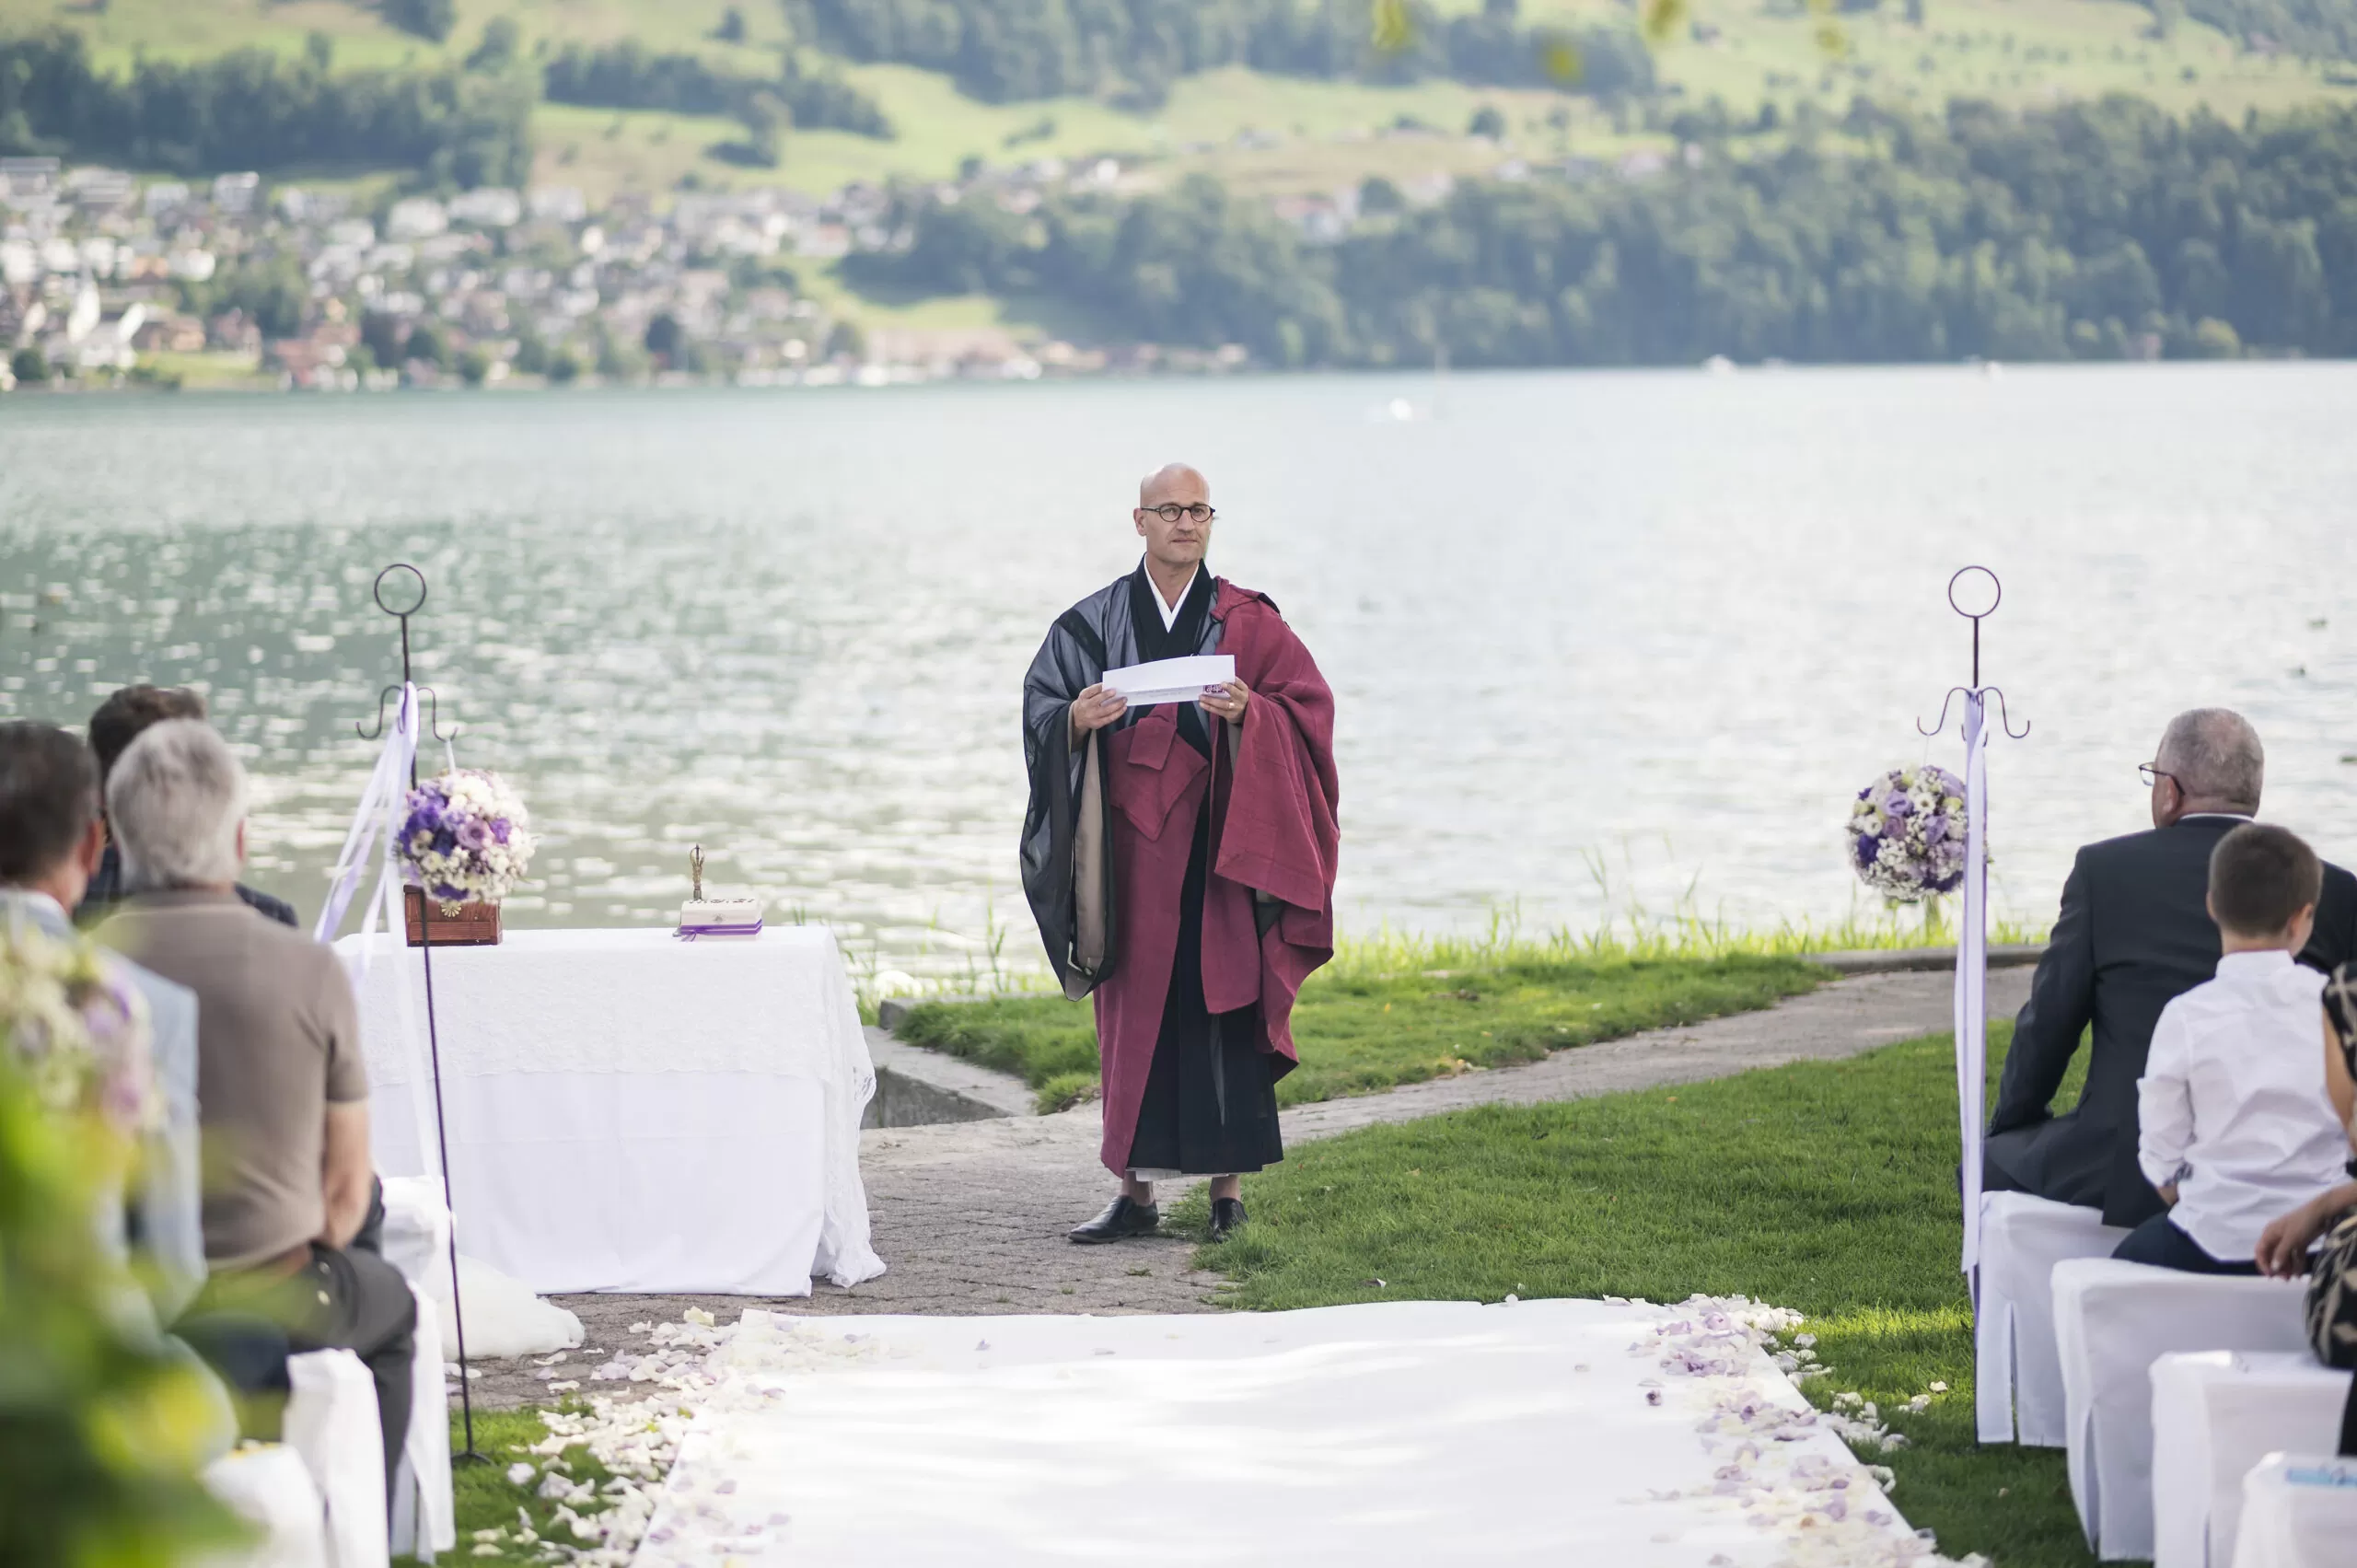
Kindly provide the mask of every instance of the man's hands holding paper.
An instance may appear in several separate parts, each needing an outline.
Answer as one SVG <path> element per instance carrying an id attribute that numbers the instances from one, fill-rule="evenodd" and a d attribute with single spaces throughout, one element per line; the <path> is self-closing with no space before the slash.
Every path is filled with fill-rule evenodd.
<path id="1" fill-rule="evenodd" d="M 1086 688 L 1070 705 L 1070 731 L 1074 743 L 1119 721 L 1128 711 L 1129 700 L 1123 693 L 1101 683 Z M 1233 680 L 1204 688 L 1197 702 L 1205 713 L 1224 722 L 1242 723 L 1253 695 L 1248 686 L 1241 680 Z"/>
<path id="2" fill-rule="evenodd" d="M 1199 702 L 1202 708 L 1212 716 L 1232 723 L 1241 723 L 1252 696 L 1250 690 L 1242 680 L 1230 680 L 1221 685 L 1208 687 Z"/>
<path id="3" fill-rule="evenodd" d="M 1076 743 L 1094 732 L 1118 721 L 1127 712 L 1128 701 L 1126 696 L 1101 684 L 1086 687 L 1070 704 L 1070 726 L 1072 740 Z"/>

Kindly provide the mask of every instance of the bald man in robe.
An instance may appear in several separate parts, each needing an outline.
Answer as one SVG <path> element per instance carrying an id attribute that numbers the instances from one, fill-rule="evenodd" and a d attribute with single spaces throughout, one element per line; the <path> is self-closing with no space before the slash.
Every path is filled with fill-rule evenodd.
<path id="1" fill-rule="evenodd" d="M 1020 853 L 1027 895 L 1065 995 L 1094 998 L 1100 1053 L 1104 1132 L 1099 1156 L 1121 1190 L 1104 1212 L 1070 1231 L 1072 1241 L 1093 1245 L 1153 1233 L 1160 1222 L 1152 1183 L 1175 1176 L 1212 1176 L 1211 1238 L 1221 1241 L 1245 1220 L 1239 1178 L 1283 1158 L 1274 1085 L 1296 1062 L 1289 1018 L 1301 982 L 1331 956 L 1339 789 L 1332 751 L 1333 696 L 1308 653 L 1267 597 L 1216 577 L 1204 560 L 1216 515 L 1202 474 L 1176 463 L 1144 480 L 1132 520 L 1146 549 L 1138 569 L 1075 605 L 1056 621 L 1026 677 L 1024 738 L 1031 789 Z M 1104 682 L 1109 669 L 1213 653 L 1234 656 L 1237 678 L 1190 701 L 1134 707 Z"/>

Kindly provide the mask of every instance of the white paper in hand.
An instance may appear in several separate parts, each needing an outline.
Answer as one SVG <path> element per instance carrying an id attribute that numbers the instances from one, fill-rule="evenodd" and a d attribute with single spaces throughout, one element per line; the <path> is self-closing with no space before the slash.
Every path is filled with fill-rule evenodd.
<path id="1" fill-rule="evenodd" d="M 1107 671 L 1101 683 L 1109 690 L 1121 693 L 1132 707 L 1144 707 L 1165 703 L 1197 701 L 1207 689 L 1236 679 L 1236 660 L 1230 654 L 1166 659 Z"/>

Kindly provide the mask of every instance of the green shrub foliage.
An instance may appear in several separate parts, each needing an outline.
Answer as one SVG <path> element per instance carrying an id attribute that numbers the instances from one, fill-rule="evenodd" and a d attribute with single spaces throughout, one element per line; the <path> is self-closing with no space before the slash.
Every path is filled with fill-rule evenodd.
<path id="1" fill-rule="evenodd" d="M 759 100 L 766 94 L 786 109 L 794 124 L 807 129 L 837 129 L 879 139 L 891 139 L 895 131 L 877 102 L 832 70 L 807 70 L 797 55 L 789 54 L 775 79 L 761 79 L 726 74 L 694 54 L 653 52 L 633 41 L 601 48 L 566 47 L 543 70 L 543 91 L 549 101 L 607 108 L 734 116 L 752 123 L 765 113 Z"/>
<path id="2" fill-rule="evenodd" d="M 48 154 L 187 173 L 325 166 L 415 168 L 435 180 L 465 186 L 522 183 L 529 170 L 530 90 L 500 77 L 453 70 L 331 72 L 316 52 L 293 62 L 260 50 L 241 51 L 196 64 L 143 59 L 121 77 L 96 68 L 79 34 L 59 29 L 0 41 L 0 155 Z"/>
<path id="3" fill-rule="evenodd" d="M 1692 156 L 1660 168 L 1575 167 L 1519 181 L 1464 181 L 1439 203 L 1397 211 L 1395 188 L 1370 184 L 1366 211 L 1341 242 L 1326 246 L 1205 178 L 1134 200 L 1074 193 L 1017 215 L 987 200 L 910 197 L 900 218 L 914 238 L 905 253 L 854 258 L 854 271 L 906 291 L 1044 294 L 1094 309 L 1121 332 L 1170 344 L 1240 343 L 1273 365 L 1429 363 L 1442 350 L 1458 366 L 1692 363 L 1719 353 L 1747 360 L 1887 362 L 2217 354 L 2357 353 L 2357 112 L 2344 108 L 2233 124 L 2204 113 L 2181 122 L 2140 100 L 2118 99 L 2021 115 L 1966 101 L 1932 119 L 1857 107 L 1841 125 L 1803 125 L 1785 151 L 1737 158 L 1696 124 Z"/>
<path id="4" fill-rule="evenodd" d="M 1479 14 L 1443 17 L 1422 0 L 1411 0 L 1403 47 L 1378 48 L 1371 0 L 783 0 L 790 21 L 801 40 L 858 60 L 903 63 L 949 74 L 972 96 L 993 101 L 1102 93 L 1139 106 L 1159 105 L 1184 75 L 1234 64 L 1283 75 L 1404 82 L 1438 76 L 1483 85 L 1562 86 L 1602 94 L 1649 90 L 1654 79 L 1651 59 L 1631 29 L 1597 28 L 1574 35 L 1522 25 L 1515 0 L 1491 0 Z"/>

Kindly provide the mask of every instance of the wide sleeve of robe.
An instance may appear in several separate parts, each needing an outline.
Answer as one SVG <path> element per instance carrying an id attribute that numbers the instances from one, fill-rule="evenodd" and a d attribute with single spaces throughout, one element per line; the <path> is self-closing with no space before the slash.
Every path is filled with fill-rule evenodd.
<path id="1" fill-rule="evenodd" d="M 1099 731 L 1076 750 L 1070 744 L 1068 714 L 1071 703 L 1086 688 L 1100 681 L 1108 666 L 1108 617 L 1114 612 L 1117 584 L 1068 610 L 1053 624 L 1026 675 L 1022 726 L 1029 792 L 1018 854 L 1025 892 L 1057 980 L 1068 998 L 1086 997 L 1112 971 L 1118 952 L 1114 927 L 1109 807 L 1103 782 L 1105 734 Z"/>

